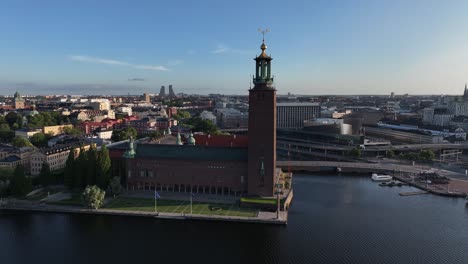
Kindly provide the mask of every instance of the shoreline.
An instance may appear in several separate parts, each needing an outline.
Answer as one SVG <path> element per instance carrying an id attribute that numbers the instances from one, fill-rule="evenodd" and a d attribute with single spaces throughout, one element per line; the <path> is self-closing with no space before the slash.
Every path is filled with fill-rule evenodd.
<path id="1" fill-rule="evenodd" d="M 207 221 L 230 222 L 264 224 L 283 225 L 287 225 L 288 211 L 281 211 L 279 220 L 276 217 L 276 212 L 258 212 L 263 217 L 249 217 L 209 215 L 193 215 L 169 213 L 160 213 L 136 211 L 117 210 L 109 209 L 95 209 L 81 208 L 69 206 L 45 205 L 8 204 L 0 205 L 0 210 L 4 210 L 34 212 L 57 213 L 72 214 L 104 215 L 117 216 L 147 217 L 148 218 L 174 220 L 188 220 Z"/>

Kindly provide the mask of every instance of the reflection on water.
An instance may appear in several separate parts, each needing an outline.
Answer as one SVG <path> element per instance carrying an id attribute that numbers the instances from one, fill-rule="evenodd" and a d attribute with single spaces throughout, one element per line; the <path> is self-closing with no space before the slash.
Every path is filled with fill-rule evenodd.
<path id="1" fill-rule="evenodd" d="M 411 187 L 380 187 L 365 176 L 296 175 L 294 179 L 295 199 L 292 207 L 288 226 L 283 226 L 206 222 L 168 221 L 143 218 L 36 213 L 0 212 L 0 258 L 3 263 L 32 263 L 36 262 L 61 263 L 146 263 L 150 262 L 167 263 L 468 263 L 468 210 L 462 199 L 439 197 L 431 195 L 399 196 L 399 192 L 411 190 Z"/>

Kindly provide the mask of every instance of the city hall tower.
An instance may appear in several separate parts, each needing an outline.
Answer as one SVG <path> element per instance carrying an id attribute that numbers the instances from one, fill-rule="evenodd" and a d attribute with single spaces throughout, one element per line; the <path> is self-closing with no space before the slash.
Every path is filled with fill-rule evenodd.
<path id="1" fill-rule="evenodd" d="M 260 47 L 262 53 L 255 58 L 255 75 L 253 78 L 254 87 L 249 90 L 249 116 L 248 139 L 248 179 L 247 186 L 249 195 L 270 196 L 274 196 L 274 187 L 276 164 L 276 91 L 271 71 L 271 63 L 272 59 L 266 52 L 267 47 L 263 38 L 262 44 Z"/>

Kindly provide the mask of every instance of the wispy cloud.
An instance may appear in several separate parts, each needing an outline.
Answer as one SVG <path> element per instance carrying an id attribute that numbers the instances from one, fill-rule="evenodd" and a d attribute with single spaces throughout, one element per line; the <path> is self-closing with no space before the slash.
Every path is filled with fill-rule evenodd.
<path id="1" fill-rule="evenodd" d="M 191 49 L 186 52 L 191 55 L 197 54 L 196 53 L 196 51 L 192 49 Z"/>
<path id="2" fill-rule="evenodd" d="M 101 64 L 114 65 L 131 67 L 131 68 L 147 70 L 164 71 L 169 71 L 169 69 L 163 66 L 148 65 L 140 64 L 133 64 L 128 62 L 111 59 L 108 59 L 96 57 L 80 55 L 70 55 L 69 58 L 74 61 L 85 62 Z"/>
<path id="3" fill-rule="evenodd" d="M 251 54 L 256 52 L 252 50 L 248 50 L 238 49 L 232 48 L 224 44 L 218 44 L 215 49 L 211 51 L 211 53 L 216 54 L 232 53 L 235 54 Z"/>
<path id="4" fill-rule="evenodd" d="M 128 81 L 145 81 L 145 79 L 143 78 L 129 78 Z"/>
<path id="5" fill-rule="evenodd" d="M 179 65 L 184 63 L 184 61 L 182 60 L 177 59 L 175 60 L 170 60 L 168 63 L 169 66 L 174 66 Z"/>
<path id="6" fill-rule="evenodd" d="M 225 45 L 221 44 L 220 44 L 211 52 L 214 54 L 220 54 L 228 52 L 231 49 Z"/>

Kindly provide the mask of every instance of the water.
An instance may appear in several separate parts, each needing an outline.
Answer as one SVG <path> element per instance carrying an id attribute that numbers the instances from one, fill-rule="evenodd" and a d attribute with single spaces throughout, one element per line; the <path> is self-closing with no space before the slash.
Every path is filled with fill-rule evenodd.
<path id="1" fill-rule="evenodd" d="M 207 263 L 452 263 L 468 263 L 468 211 L 463 200 L 427 195 L 401 197 L 397 193 L 415 189 L 408 187 L 381 188 L 367 177 L 349 176 L 316 176 L 296 174 L 294 181 L 295 200 L 290 212 L 289 226 L 279 226 L 209 222 L 168 221 L 142 218 L 36 213 L 0 212 L 0 263 Z"/>

